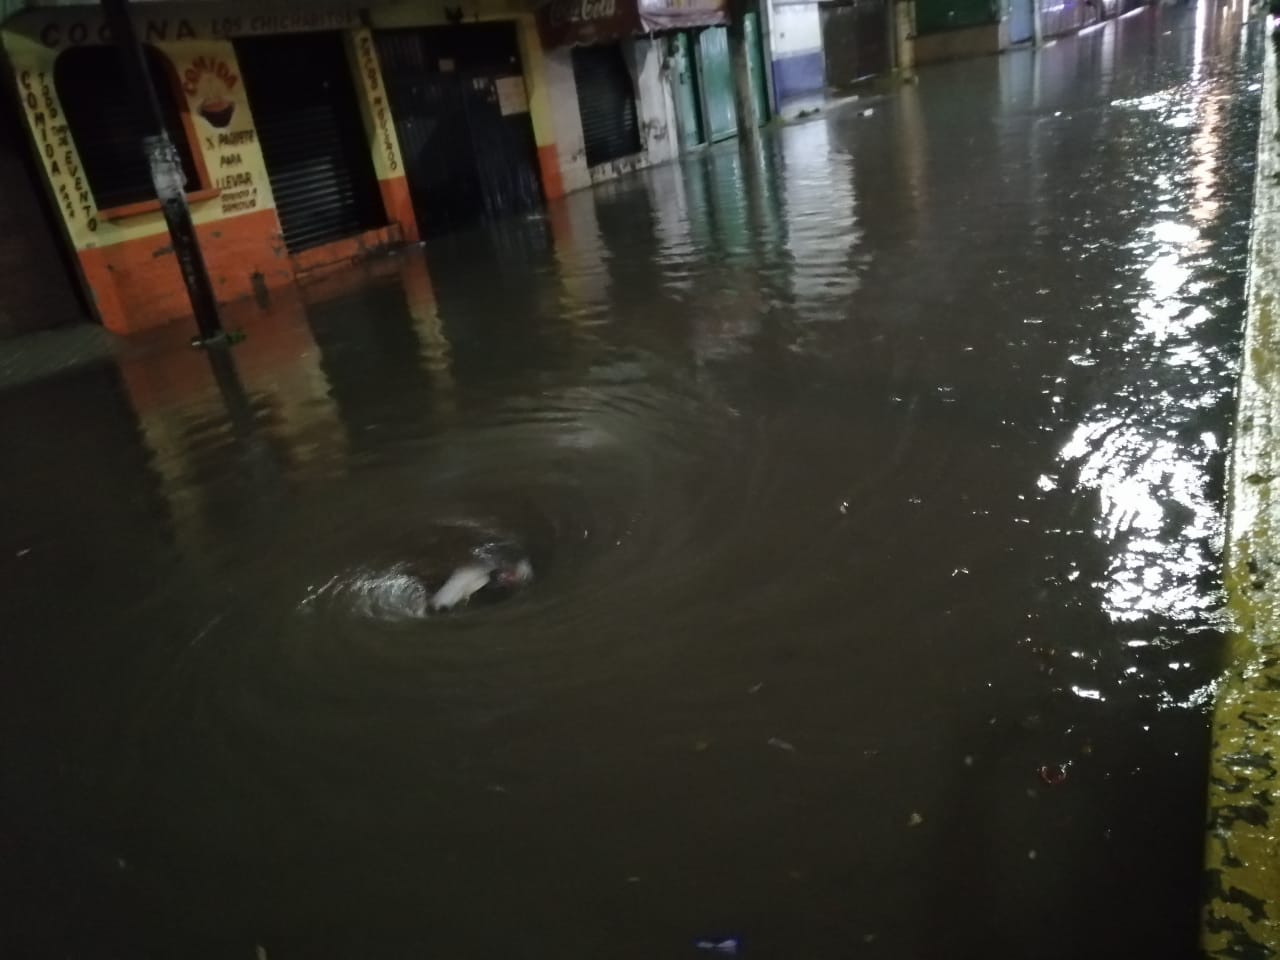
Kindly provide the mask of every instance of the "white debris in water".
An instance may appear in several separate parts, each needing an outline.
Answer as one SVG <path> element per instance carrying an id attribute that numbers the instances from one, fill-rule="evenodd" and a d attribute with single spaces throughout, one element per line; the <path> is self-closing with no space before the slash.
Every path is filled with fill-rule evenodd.
<path id="1" fill-rule="evenodd" d="M 747 693 L 752 695 L 757 694 L 764 688 L 764 682 L 757 682 L 747 689 Z"/>
<path id="2" fill-rule="evenodd" d="M 924 817 L 918 812 L 912 812 L 907 823 L 909 827 L 916 827 L 924 823 Z"/>
<path id="3" fill-rule="evenodd" d="M 1037 852 L 1034 848 L 1028 851 L 1028 859 L 1033 861 L 1037 859 Z"/>
<path id="4" fill-rule="evenodd" d="M 788 752 L 796 752 L 796 747 L 788 741 L 776 737 L 772 737 L 767 741 L 767 745 Z"/>
<path id="5" fill-rule="evenodd" d="M 489 583 L 492 571 L 489 566 L 475 565 L 466 565 L 456 569 L 430 600 L 430 609 L 435 611 L 448 610 L 467 601 L 477 592 Z"/>
<path id="6" fill-rule="evenodd" d="M 974 755 L 964 755 L 963 762 L 966 767 L 970 767 L 974 766 L 975 760 Z"/>

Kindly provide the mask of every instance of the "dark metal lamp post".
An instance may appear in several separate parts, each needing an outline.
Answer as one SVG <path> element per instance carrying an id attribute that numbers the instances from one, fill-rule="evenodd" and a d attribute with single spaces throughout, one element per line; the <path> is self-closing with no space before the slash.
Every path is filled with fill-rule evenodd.
<path id="1" fill-rule="evenodd" d="M 191 304 L 199 333 L 192 341 L 194 346 L 224 345 L 228 340 L 222 329 L 215 296 L 194 228 L 184 190 L 184 175 L 178 153 L 166 128 L 143 48 L 130 18 L 128 0 L 102 0 L 102 6 L 112 39 L 120 52 L 123 66 L 139 116 L 143 122 L 143 148 L 147 157 L 156 194 L 161 206 Z"/>

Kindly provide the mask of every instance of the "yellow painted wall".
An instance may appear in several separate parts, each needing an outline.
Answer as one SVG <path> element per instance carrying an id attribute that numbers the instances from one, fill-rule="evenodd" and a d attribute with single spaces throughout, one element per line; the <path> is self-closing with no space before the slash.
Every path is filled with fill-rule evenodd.
<path id="1" fill-rule="evenodd" d="M 113 220 L 100 209 L 90 189 L 56 89 L 54 71 L 56 58 L 80 37 L 96 42 L 101 33 L 101 17 L 76 8 L 23 13 L 0 29 L 0 38 L 17 80 L 27 122 L 75 249 L 91 249 L 164 233 L 165 223 L 158 209 Z M 221 195 L 191 202 L 192 219 L 198 226 L 255 210 L 274 210 L 269 181 L 233 47 L 229 40 L 185 37 L 181 40 L 152 40 L 153 45 L 169 60 L 187 110 L 187 140 L 204 174 L 202 188 L 221 190 Z M 168 21 L 152 18 L 137 25 L 154 37 L 175 35 L 173 28 L 156 29 Z M 210 106 L 224 106 L 220 114 L 208 110 Z"/>
<path id="2" fill-rule="evenodd" d="M 404 176 L 401 152 L 373 40 L 372 31 L 366 27 L 345 33 L 348 57 L 356 77 L 359 104 L 377 177 L 381 180 Z"/>

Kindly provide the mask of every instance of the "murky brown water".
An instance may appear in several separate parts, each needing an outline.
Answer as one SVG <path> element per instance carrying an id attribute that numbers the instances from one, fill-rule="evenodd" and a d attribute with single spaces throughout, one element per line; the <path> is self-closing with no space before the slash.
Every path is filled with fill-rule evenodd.
<path id="1" fill-rule="evenodd" d="M 728 148 L 556 205 L 549 216 L 374 265 L 361 285 L 333 279 L 255 319 L 231 366 L 156 341 L 126 350 L 117 364 L 0 394 L 0 617 L 2 937 L 9 957 L 272 957 L 683 957 L 701 936 L 739 936 L 757 958 L 1190 957 L 1195 952 L 1208 699 L 1219 646 L 1217 555 L 1256 133 L 1258 38 L 1220 9 L 1150 11 L 1047 49 L 926 70 L 917 88 L 780 133 L 754 161 Z M 506 602 L 422 617 L 420 594 L 482 544 L 530 556 L 537 579 Z"/>

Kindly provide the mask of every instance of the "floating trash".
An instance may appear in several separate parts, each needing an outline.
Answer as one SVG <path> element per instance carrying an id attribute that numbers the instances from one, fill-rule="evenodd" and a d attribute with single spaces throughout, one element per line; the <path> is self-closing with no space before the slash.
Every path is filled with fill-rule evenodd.
<path id="1" fill-rule="evenodd" d="M 1038 774 L 1041 780 L 1046 784 L 1052 786 L 1056 786 L 1061 784 L 1067 779 L 1068 771 L 1068 764 L 1062 763 L 1041 766 L 1038 770 Z"/>
<path id="2" fill-rule="evenodd" d="M 703 938 L 695 941 L 695 947 L 701 951 L 721 955 L 738 955 L 740 951 L 741 941 L 735 937 L 728 938 Z"/>

